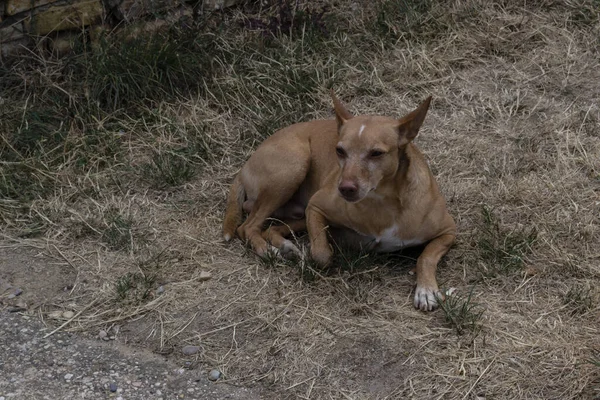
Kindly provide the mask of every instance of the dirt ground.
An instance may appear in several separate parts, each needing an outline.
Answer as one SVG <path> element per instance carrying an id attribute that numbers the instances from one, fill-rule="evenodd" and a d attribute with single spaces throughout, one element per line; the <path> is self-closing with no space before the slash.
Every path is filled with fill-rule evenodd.
<path id="1" fill-rule="evenodd" d="M 1 149 L 14 158 L 2 162 L 0 214 L 3 228 L 0 246 L 0 297 L 2 312 L 13 311 L 41 321 L 48 328 L 96 341 L 101 330 L 117 344 L 154 353 L 174 365 L 198 371 L 220 370 L 223 382 L 272 399 L 600 399 L 600 141 L 600 12 L 596 1 L 500 2 L 407 2 L 388 0 L 361 8 L 352 3 L 312 2 L 337 17 L 339 25 L 325 28 L 319 13 L 304 9 L 304 22 L 316 27 L 266 41 L 272 25 L 231 12 L 219 18 L 233 20 L 231 26 L 258 27 L 259 34 L 244 28 L 217 40 L 210 31 L 205 67 L 219 72 L 199 79 L 203 90 L 177 98 L 144 103 L 142 114 L 126 114 L 129 102 L 84 123 L 75 118 L 68 128 L 68 140 L 26 157 L 28 146 L 5 134 Z M 415 143 L 425 153 L 458 226 L 458 241 L 441 263 L 437 278 L 443 288 L 457 289 L 441 309 L 427 314 L 413 309 L 414 268 L 419 249 L 383 257 L 341 251 L 330 271 L 313 271 L 308 261 L 259 260 L 238 241 L 226 245 L 220 235 L 225 198 L 234 175 L 255 147 L 274 130 L 293 122 L 333 116 L 328 90 L 332 86 L 352 113 L 402 116 L 430 94 L 435 99 Z M 46 97 L 15 94 L 15 101 L 0 104 L 24 135 L 40 115 L 23 112 L 42 97 L 47 108 L 47 92 L 61 84 L 70 95 L 64 104 L 88 107 L 88 99 L 51 73 L 55 59 L 41 66 Z M 198 347 L 192 357 L 181 354 L 185 345 Z M 298 246 L 306 250 L 306 237 L 298 237 Z M 276 19 L 282 27 L 286 13 L 281 11 Z M 26 149 L 14 156 L 18 144 Z"/>

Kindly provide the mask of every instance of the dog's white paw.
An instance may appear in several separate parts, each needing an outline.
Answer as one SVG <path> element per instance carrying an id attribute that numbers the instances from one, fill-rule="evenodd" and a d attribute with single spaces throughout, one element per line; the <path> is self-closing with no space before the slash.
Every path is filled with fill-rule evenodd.
<path id="1" fill-rule="evenodd" d="M 417 286 L 414 298 L 414 307 L 422 311 L 431 311 L 438 307 L 438 302 L 443 299 L 442 294 L 437 288 L 423 287 Z"/>
<path id="2" fill-rule="evenodd" d="M 300 258 L 302 257 L 302 253 L 298 248 L 298 247 L 288 240 L 285 240 L 282 245 L 280 249 L 279 249 L 282 256 L 287 259 Z"/>

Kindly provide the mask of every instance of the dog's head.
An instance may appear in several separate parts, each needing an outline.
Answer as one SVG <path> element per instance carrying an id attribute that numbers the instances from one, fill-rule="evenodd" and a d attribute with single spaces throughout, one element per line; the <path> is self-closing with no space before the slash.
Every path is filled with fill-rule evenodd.
<path id="1" fill-rule="evenodd" d="M 377 188 L 382 181 L 393 178 L 398 171 L 400 154 L 404 149 L 417 135 L 430 105 L 431 97 L 427 98 L 418 108 L 399 120 L 377 116 L 352 116 L 331 91 L 338 126 L 339 138 L 336 148 L 336 152 L 341 168 L 341 173 L 338 184 L 338 189 L 342 197 L 349 202 L 357 202 L 365 198 L 369 193 Z"/>

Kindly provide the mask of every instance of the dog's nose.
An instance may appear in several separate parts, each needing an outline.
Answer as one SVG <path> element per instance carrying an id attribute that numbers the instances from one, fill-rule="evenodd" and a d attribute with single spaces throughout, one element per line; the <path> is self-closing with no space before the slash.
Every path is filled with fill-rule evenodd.
<path id="1" fill-rule="evenodd" d="M 339 191 L 344 198 L 350 199 L 354 197 L 355 197 L 358 192 L 358 187 L 355 183 L 348 181 L 344 182 L 341 182 L 338 188 Z"/>

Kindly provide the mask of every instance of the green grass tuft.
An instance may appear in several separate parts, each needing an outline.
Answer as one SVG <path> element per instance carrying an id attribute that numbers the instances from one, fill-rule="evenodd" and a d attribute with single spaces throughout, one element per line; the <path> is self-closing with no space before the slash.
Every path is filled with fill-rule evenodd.
<path id="1" fill-rule="evenodd" d="M 113 250 L 127 250 L 132 248 L 133 239 L 132 228 L 134 222 L 132 218 L 122 213 L 117 209 L 113 207 L 108 210 L 104 215 L 106 227 L 102 233 L 102 240 Z"/>
<path id="2" fill-rule="evenodd" d="M 491 209 L 485 206 L 482 209 L 483 219 L 483 223 L 480 229 L 479 236 L 477 244 L 479 257 L 483 264 L 480 268 L 480 272 L 487 277 L 494 277 L 500 275 L 508 275 L 523 269 L 525 262 L 525 256 L 531 252 L 531 247 L 536 240 L 537 236 L 537 231 L 533 228 L 528 229 L 524 228 L 508 231 L 500 228 L 500 225 Z"/>
<path id="3" fill-rule="evenodd" d="M 164 152 L 154 151 L 150 161 L 142 166 L 144 175 L 152 184 L 153 188 L 162 189 L 169 187 L 177 187 L 191 180 L 196 175 L 196 168 L 188 158 L 181 154 L 174 152 Z"/>
<path id="4" fill-rule="evenodd" d="M 472 288 L 467 297 L 462 297 L 454 294 L 446 296 L 445 300 L 440 302 L 440 308 L 444 314 L 445 320 L 456 332 L 459 336 L 466 333 L 470 333 L 475 337 L 479 334 L 482 328 L 481 324 L 481 320 L 485 310 L 477 303 L 473 300 L 473 290 Z"/>
<path id="5" fill-rule="evenodd" d="M 565 295 L 563 299 L 563 303 L 569 308 L 572 314 L 582 314 L 587 312 L 593 309 L 595 305 L 595 301 L 592 290 L 589 286 L 577 285 L 571 287 Z"/>

